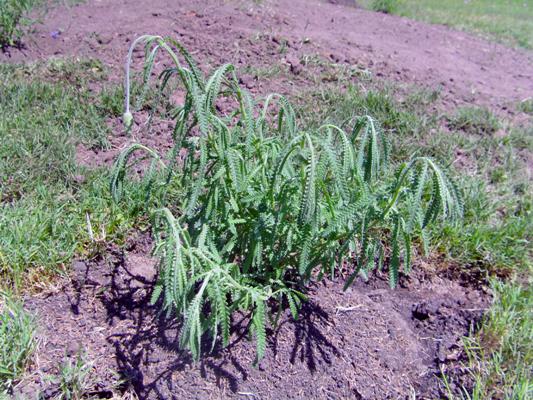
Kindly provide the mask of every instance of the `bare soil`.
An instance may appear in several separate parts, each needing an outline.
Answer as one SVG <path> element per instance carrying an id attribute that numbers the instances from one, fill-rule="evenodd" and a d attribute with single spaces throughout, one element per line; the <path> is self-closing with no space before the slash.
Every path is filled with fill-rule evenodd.
<path id="1" fill-rule="evenodd" d="M 310 288 L 309 299 L 298 322 L 285 313 L 278 329 L 271 332 L 267 355 L 257 368 L 252 366 L 256 349 L 244 334 L 248 316 L 234 316 L 232 344 L 226 349 L 218 349 L 195 364 L 177 345 L 178 322 L 161 314 L 148 302 L 155 274 L 155 261 L 150 256 L 151 243 L 148 234 L 137 234 L 123 250 L 109 246 L 98 259 L 75 261 L 71 278 L 60 282 L 56 290 L 26 298 L 26 306 L 39 316 L 41 345 L 30 374 L 16 389 L 30 398 L 41 392 L 46 399 L 55 396 L 58 388 L 45 377 L 56 372 L 64 357 L 73 359 L 82 348 L 93 365 L 90 389 L 96 397 L 104 398 L 131 387 L 141 399 L 185 399 L 230 398 L 281 399 L 309 398 L 326 399 L 369 399 L 440 398 L 445 396 L 438 378 L 442 371 L 453 377 L 452 391 L 472 384 L 461 364 L 465 357 L 460 339 L 476 327 L 490 298 L 481 280 L 470 281 L 468 274 L 457 274 L 440 259 L 418 264 L 410 277 L 402 277 L 401 287 L 391 291 L 380 272 L 367 283 L 359 281 L 348 291 L 342 292 L 343 279 L 326 280 Z M 183 42 L 205 70 L 229 61 L 244 70 L 246 66 L 267 69 L 277 64 L 286 65 L 287 75 L 261 81 L 253 71 L 243 75 L 243 84 L 254 93 L 276 91 L 290 94 L 309 86 L 301 59 L 315 54 L 338 64 L 353 66 L 387 80 L 441 89 L 444 108 L 464 104 L 486 105 L 498 112 L 513 113 L 511 105 L 533 94 L 533 54 L 514 50 L 453 30 L 347 6 L 345 1 L 325 2 L 310 0 L 267 0 L 258 5 L 251 1 L 135 0 L 89 0 L 83 5 L 52 10 L 21 49 L 12 49 L 0 55 L 0 61 L 22 62 L 66 56 L 99 58 L 106 63 L 115 82 L 122 81 L 124 56 L 132 39 L 146 33 L 169 35 Z M 131 139 L 121 134 L 120 120 L 112 120 L 111 152 L 79 147 L 78 162 L 88 165 L 110 164 L 118 148 Z M 168 139 L 161 135 L 142 138 L 155 147 L 168 146 Z M 158 121 L 160 133 L 167 131 L 166 121 Z M 136 121 L 142 126 L 144 116 Z"/>
<path id="2" fill-rule="evenodd" d="M 506 108 L 508 104 L 531 96 L 533 92 L 533 53 L 522 50 L 511 49 L 443 26 L 431 25 L 385 14 L 371 12 L 347 5 L 349 1 L 285 0 L 267 0 L 258 3 L 248 0 L 152 0 L 148 2 L 132 0 L 89 0 L 83 4 L 68 9 L 60 8 L 51 11 L 22 49 L 11 49 L 0 56 L 0 60 L 25 61 L 65 55 L 95 57 L 104 60 L 122 80 L 122 66 L 128 45 L 133 38 L 146 33 L 171 36 L 183 42 L 205 68 L 230 62 L 238 66 L 268 66 L 280 61 L 289 63 L 305 55 L 318 54 L 337 62 L 358 66 L 382 77 L 431 87 L 440 86 L 451 102 L 465 102 L 489 105 L 495 109 Z"/>
<path id="3" fill-rule="evenodd" d="M 304 64 L 307 57 L 319 57 L 341 66 L 369 72 L 380 79 L 439 90 L 439 109 L 443 112 L 453 111 L 457 106 L 472 105 L 488 106 L 495 112 L 520 121 L 525 116 L 516 114 L 516 103 L 533 95 L 533 53 L 509 48 L 442 26 L 430 25 L 400 17 L 371 12 L 352 6 L 350 1 L 284 0 L 268 0 L 258 3 L 251 0 L 152 0 L 148 2 L 133 0 L 88 0 L 83 4 L 68 8 L 53 8 L 20 49 L 12 48 L 0 54 L 0 61 L 23 62 L 48 59 L 52 57 L 92 57 L 100 59 L 107 65 L 111 81 L 122 82 L 125 57 L 129 45 L 134 38 L 147 33 L 173 37 L 183 43 L 206 72 L 225 63 L 232 63 L 239 68 L 242 84 L 254 94 L 276 92 L 289 95 L 314 87 L 308 77 L 321 70 Z M 154 129 L 155 135 L 146 135 L 143 124 L 144 120 L 137 115 L 137 129 L 132 138 L 125 138 L 120 120 L 109 121 L 115 134 L 110 137 L 111 148 L 107 151 L 78 147 L 78 161 L 87 166 L 110 165 L 119 150 L 130 141 L 141 137 L 158 149 L 168 147 L 170 135 L 164 135 L 169 129 L 163 120 Z M 281 65 L 286 73 L 262 78 L 260 72 Z M 140 63 L 144 53 L 139 48 L 134 57 Z"/>
<path id="4" fill-rule="evenodd" d="M 161 315 L 159 305 L 152 306 L 149 302 L 155 277 L 155 260 L 149 257 L 151 242 L 148 234 L 139 234 L 128 242 L 124 250 L 110 247 L 97 260 L 74 261 L 72 277 L 62 282 L 55 291 L 27 298 L 26 307 L 39 315 L 42 342 L 32 375 L 17 388 L 20 393 L 30 395 L 41 392 L 44 398 L 52 398 L 58 391 L 57 385 L 46 381 L 43 376 L 57 373 L 59 364 L 67 358 L 74 359 L 82 349 L 93 364 L 89 393 L 104 398 L 131 387 L 141 399 L 219 399 L 229 398 L 288 399 L 312 398 L 321 399 L 406 399 L 414 393 L 421 399 L 441 398 L 444 394 L 439 378 L 442 371 L 454 377 L 456 383 L 468 387 L 471 383 L 461 364 L 465 359 L 460 339 L 476 327 L 489 301 L 486 287 L 475 286 L 457 276 L 448 276 L 451 270 L 420 263 L 411 277 L 402 276 L 399 289 L 390 290 L 383 274 L 378 273 L 367 282 L 359 281 L 347 291 L 342 290 L 343 278 L 322 281 L 309 289 L 309 303 L 304 305 L 299 320 L 294 320 L 288 311 L 284 313 L 277 329 L 270 331 L 267 356 L 254 368 L 255 346 L 243 333 L 248 322 L 247 315 L 234 315 L 231 345 L 225 349 L 216 348 L 212 354 L 206 353 L 197 364 L 178 345 L 178 324 L 172 316 Z"/>

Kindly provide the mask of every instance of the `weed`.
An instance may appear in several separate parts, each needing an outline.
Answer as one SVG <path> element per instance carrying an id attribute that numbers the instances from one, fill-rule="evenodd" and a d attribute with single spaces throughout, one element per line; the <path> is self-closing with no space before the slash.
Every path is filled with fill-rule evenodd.
<path id="1" fill-rule="evenodd" d="M 403 258 L 405 272 L 409 272 L 413 239 L 424 235 L 427 226 L 439 218 L 455 219 L 463 212 L 458 191 L 441 168 L 430 158 L 414 156 L 394 172 L 388 162 L 389 144 L 376 122 L 370 116 L 356 117 L 349 133 L 329 123 L 309 132 L 298 129 L 293 109 L 284 97 L 272 94 L 264 100 L 262 108 L 256 110 L 254 100 L 241 88 L 233 66 L 227 63 L 205 79 L 187 52 L 179 43 L 156 36 L 143 36 L 132 44 L 127 65 L 127 86 L 133 47 L 140 42 L 146 42 L 145 71 L 150 71 L 159 50 L 165 51 L 175 64 L 161 75 L 163 87 L 175 76 L 186 89 L 185 104 L 174 111 L 176 123 L 173 133 L 174 147 L 166 157 L 141 144 L 129 146 L 117 158 L 112 174 L 111 191 L 117 202 L 121 200 L 127 170 L 141 158 L 150 160 L 146 176 L 148 194 L 159 200 L 154 213 L 155 253 L 160 256 L 159 280 L 154 290 L 153 302 L 162 295 L 164 308 L 184 318 L 180 341 L 197 359 L 202 351 L 202 336 L 208 331 L 214 345 L 220 332 L 224 346 L 228 344 L 230 319 L 232 311 L 243 310 L 252 312 L 250 327 L 257 339 L 257 357 L 262 358 L 266 345 L 266 322 L 269 300 L 277 300 L 280 309 L 285 300 L 296 319 L 308 279 L 341 272 L 345 261 L 356 265 L 346 282 L 346 288 L 360 274 L 365 275 L 382 265 L 390 248 L 389 276 L 392 288 L 396 285 L 400 263 Z M 216 105 L 222 98 L 235 105 L 223 113 L 217 112 Z M 176 202 L 166 201 L 166 194 L 171 189 L 181 193 Z M 133 117 L 127 106 L 124 119 L 127 130 Z M 178 54 L 184 58 L 187 68 L 180 63 Z M 126 106 L 130 102 L 126 86 Z"/>
<path id="2" fill-rule="evenodd" d="M 35 329 L 36 328 L 34 318 L 24 310 L 21 304 L 13 299 L 11 295 L 4 292 L 0 292 L 0 393 L 3 391 L 9 391 L 14 381 L 24 372 L 30 358 L 36 346 Z"/>
<path id="3" fill-rule="evenodd" d="M 92 369 L 91 363 L 86 362 L 84 354 L 80 352 L 73 363 L 70 358 L 61 365 L 58 382 L 60 394 L 58 399 L 73 400 L 81 400 L 90 388 L 90 373 Z"/>

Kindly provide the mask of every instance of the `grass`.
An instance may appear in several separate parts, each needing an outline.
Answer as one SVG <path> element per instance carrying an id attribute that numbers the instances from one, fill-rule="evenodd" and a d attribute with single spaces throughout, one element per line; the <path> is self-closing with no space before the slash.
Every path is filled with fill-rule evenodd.
<path id="1" fill-rule="evenodd" d="M 75 158 L 76 146 L 82 144 L 88 147 L 104 148 L 108 146 L 106 118 L 116 112 L 116 97 L 122 95 L 122 91 L 107 83 L 105 70 L 99 61 L 54 59 L 47 62 L 22 66 L 0 65 L 0 92 L 6 94 L 0 98 L 0 252 L 1 287 L 17 293 L 44 286 L 58 275 L 68 273 L 73 256 L 88 258 L 96 256 L 107 242 L 122 243 L 131 227 L 142 228 L 144 223 L 139 217 L 143 207 L 141 192 L 137 191 L 135 183 L 128 186 L 128 194 L 120 208 L 115 206 L 108 191 L 109 175 L 104 169 L 89 169 L 77 164 Z M 34 322 L 16 301 L 4 296 L 0 325 L 0 379 L 4 384 L 0 392 L 8 390 L 24 371 L 33 347 Z M 61 382 L 66 398 L 75 398 L 79 393 L 79 364 L 64 368 Z M 88 81 L 101 84 L 106 89 L 92 94 L 86 89 Z M 98 237 L 91 237 L 87 221 Z"/>
<path id="2" fill-rule="evenodd" d="M 491 135 L 497 132 L 500 127 L 500 121 L 488 108 L 484 107 L 463 107 L 458 109 L 449 119 L 448 125 L 450 129 L 457 131 L 461 131 L 479 135 Z"/>
<path id="3" fill-rule="evenodd" d="M 518 110 L 527 114 L 532 115 L 533 115 L 533 98 L 526 98 L 518 103 Z"/>
<path id="4" fill-rule="evenodd" d="M 77 145 L 82 144 L 89 147 L 106 147 L 108 130 L 105 119 L 112 111 L 102 96 L 92 95 L 87 91 L 79 91 L 76 86 L 84 85 L 88 79 L 102 81 L 103 71 L 99 63 L 86 60 L 73 61 L 54 60 L 45 64 L 36 64 L 25 67 L 2 65 L 0 91 L 6 95 L 0 98 L 0 235 L 2 239 L 0 247 L 0 271 L 5 285 L 17 290 L 22 287 L 25 280 L 33 280 L 36 274 L 47 276 L 66 270 L 74 254 L 90 251 L 91 243 L 87 230 L 86 213 L 89 213 L 95 229 L 100 232 L 102 226 L 110 239 L 128 226 L 129 210 L 117 210 L 105 195 L 107 186 L 107 172 L 98 170 L 89 170 L 76 164 L 75 155 Z"/>
<path id="5" fill-rule="evenodd" d="M 380 11 L 385 11 L 434 24 L 442 24 L 481 35 L 508 45 L 521 47 L 527 49 L 533 49 L 533 4 L 526 0 L 448 0 L 444 1 L 436 0 L 399 0 L 387 1 L 365 0 L 358 3 L 370 8 L 378 6 Z"/>
<path id="6" fill-rule="evenodd" d="M 372 10 L 380 12 L 392 14 L 396 10 L 397 4 L 397 0 L 374 0 L 371 2 L 371 6 Z"/>
<path id="7" fill-rule="evenodd" d="M 22 305 L 11 295 L 5 292 L 0 292 L 0 396 L 5 392 L 10 390 L 14 382 L 24 371 L 36 347 L 36 325 L 33 317 L 23 309 Z"/>
<path id="8" fill-rule="evenodd" d="M 476 384 L 472 393 L 464 396 L 475 400 L 491 398 L 506 399 L 527 399 L 531 394 L 533 379 L 530 367 L 533 362 L 533 335 L 532 328 L 533 293 L 529 281 L 526 285 L 515 282 L 506 283 L 495 280 L 492 285 L 493 291 L 495 297 L 493 305 L 486 316 L 478 337 L 465 339 L 465 347 L 469 360 L 469 365 Z"/>
<path id="9" fill-rule="evenodd" d="M 87 395 L 90 391 L 91 387 L 94 387 L 94 383 L 92 379 L 91 373 L 93 369 L 92 363 L 86 361 L 86 356 L 81 350 L 76 356 L 74 360 L 68 358 L 61 364 L 58 375 L 53 378 L 52 379 L 58 388 L 58 394 L 54 397 L 60 400 L 80 400 L 87 397 Z"/>

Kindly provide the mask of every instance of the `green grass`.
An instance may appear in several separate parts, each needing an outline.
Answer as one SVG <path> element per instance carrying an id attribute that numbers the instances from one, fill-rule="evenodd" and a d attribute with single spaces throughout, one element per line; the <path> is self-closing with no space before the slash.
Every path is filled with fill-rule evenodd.
<path id="1" fill-rule="evenodd" d="M 22 375 L 36 347 L 36 325 L 33 317 L 23 309 L 22 305 L 9 294 L 5 292 L 0 292 L 0 396 L 11 389 L 14 381 Z"/>
<path id="2" fill-rule="evenodd" d="M 533 98 L 526 98 L 518 103 L 518 105 L 517 109 L 520 111 L 530 115 L 533 115 Z"/>
<path id="3" fill-rule="evenodd" d="M 44 286 L 58 275 L 68 273 L 72 258 L 76 256 L 89 258 L 100 255 L 108 242 L 122 243 L 131 228 L 142 229 L 147 225 L 140 217 L 144 205 L 142 192 L 134 182 L 127 186 L 128 195 L 119 209 L 113 202 L 109 193 L 109 173 L 102 169 L 89 169 L 76 164 L 75 153 L 78 143 L 90 147 L 104 148 L 108 146 L 106 118 L 115 115 L 117 108 L 117 97 L 121 98 L 123 91 L 107 83 L 105 69 L 100 62 L 93 60 L 77 60 L 53 59 L 48 62 L 20 66 L 0 65 L 0 92 L 4 94 L 0 99 L 0 238 L 0 275 L 2 279 L 0 286 L 16 294 Z M 4 296 L 2 300 L 0 326 L 0 398 L 8 392 L 13 383 L 23 374 L 34 345 L 34 323 L 19 303 Z M 76 398 L 83 389 L 84 377 L 81 366 L 77 364 L 63 368 L 59 384 L 63 391 L 64 398 Z M 104 86 L 104 90 L 92 94 L 87 88 L 88 81 Z M 89 226 L 96 236 L 91 237 Z"/>
<path id="4" fill-rule="evenodd" d="M 452 130 L 465 132 L 473 134 L 484 135 L 491 135 L 497 132 L 501 127 L 500 122 L 496 116 L 486 107 L 463 107 L 458 109 L 449 119 L 448 125 Z"/>
<path id="5" fill-rule="evenodd" d="M 391 14 L 395 12 L 397 5 L 398 1 L 396 0 L 373 0 L 370 4 L 371 9 L 375 11 Z"/>
<path id="6" fill-rule="evenodd" d="M 90 389 L 95 387 L 94 377 L 92 375 L 93 367 L 93 363 L 87 361 L 85 353 L 81 350 L 72 361 L 69 357 L 60 365 L 59 372 L 57 375 L 51 378 L 52 382 L 58 387 L 58 392 L 55 396 L 56 399 L 61 400 L 80 400 L 89 396 Z"/>
<path id="7" fill-rule="evenodd" d="M 517 46 L 529 49 L 533 49 L 533 2 L 526 0 L 472 0 L 468 1 L 462 0 L 395 0 L 389 1 L 377 0 L 365 0 L 358 3 L 370 8 L 380 5 L 379 10 L 387 10 L 395 14 L 436 24 L 442 24 L 481 35 L 488 38 L 513 46 Z"/>
<path id="8" fill-rule="evenodd" d="M 104 119 L 113 112 L 109 95 L 91 95 L 89 91 L 77 89 L 86 85 L 87 80 L 104 82 L 105 74 L 100 63 L 88 60 L 71 61 L 65 60 L 53 60 L 45 64 L 34 64 L 26 67 L 1 65 L 0 91 L 5 94 L 0 99 L 0 213 L 0 273 L 3 278 L 3 284 L 17 289 L 24 288 L 23 280 L 32 280 L 34 275 L 50 276 L 57 272 L 66 270 L 74 254 L 90 251 L 91 246 L 86 219 L 87 212 L 98 233 L 103 227 L 108 239 L 113 238 L 129 226 L 132 209 L 119 210 L 110 203 L 107 193 L 108 178 L 105 171 L 86 169 L 76 164 L 75 156 L 76 146 L 81 143 L 89 147 L 107 147 L 108 129 Z"/>
<path id="9" fill-rule="evenodd" d="M 493 305 L 486 315 L 480 332 L 476 336 L 464 339 L 464 346 L 468 359 L 467 366 L 475 384 L 472 392 L 463 391 L 460 395 L 454 394 L 450 388 L 453 381 L 445 377 L 443 383 L 448 392 L 448 397 L 452 399 L 463 400 L 503 399 L 507 400 L 524 399 L 530 399 L 533 382 L 533 378 L 530 367 L 533 361 L 533 332 L 531 328 L 533 321 L 532 311 L 533 307 L 533 295 L 531 288 L 515 282 L 504 283 L 495 279 L 492 284 L 493 293 L 495 297 Z"/>

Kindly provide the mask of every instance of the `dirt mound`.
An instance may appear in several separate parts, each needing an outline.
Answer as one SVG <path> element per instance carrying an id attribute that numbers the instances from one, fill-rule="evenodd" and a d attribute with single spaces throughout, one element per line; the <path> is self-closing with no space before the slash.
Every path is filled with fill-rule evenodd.
<path id="1" fill-rule="evenodd" d="M 149 257 L 151 241 L 142 235 L 131 242 L 124 251 L 110 248 L 99 260 L 74 262 L 72 280 L 65 281 L 55 293 L 27 299 L 26 306 L 39 317 L 41 347 L 30 377 L 16 388 L 31 397 L 40 390 L 50 399 L 58 389 L 44 378 L 56 372 L 63 358 L 74 358 L 81 348 L 93 363 L 91 391 L 102 398 L 131 385 L 142 399 L 254 398 L 259 399 L 322 398 L 384 399 L 389 398 L 439 398 L 442 394 L 438 376 L 442 369 L 459 383 L 469 386 L 468 374 L 460 368 L 464 356 L 460 342 L 478 321 L 489 299 L 485 293 L 456 278 L 446 278 L 430 265 L 417 265 L 411 278 L 402 277 L 402 286 L 391 292 L 383 276 L 373 276 L 368 284 L 360 281 L 344 293 L 341 280 L 323 282 L 313 287 L 298 322 L 285 313 L 279 328 L 271 334 L 267 355 L 257 368 L 252 366 L 256 348 L 245 336 L 246 316 L 234 317 L 231 347 L 216 350 L 196 364 L 176 346 L 179 328 L 176 321 L 159 313 L 159 307 L 148 304 L 154 277 L 155 260 Z M 310 0 L 266 0 L 260 6 L 248 1 L 152 0 L 148 3 L 132 0 L 92 0 L 70 9 L 59 8 L 51 12 L 22 49 L 0 55 L 0 61 L 19 62 L 58 56 L 97 57 L 110 66 L 111 80 L 122 82 L 125 51 L 132 39 L 143 33 L 167 34 L 180 40 L 206 70 L 230 61 L 242 69 L 243 84 L 254 93 L 277 91 L 289 94 L 313 83 L 302 78 L 300 59 L 317 54 L 338 64 L 350 65 L 388 79 L 442 89 L 444 106 L 464 103 L 488 105 L 499 111 L 533 92 L 533 62 L 531 53 L 509 49 L 460 32 L 343 5 L 346 1 L 322 2 Z M 118 149 L 133 139 L 115 134 L 111 139 L 112 151 L 78 148 L 79 163 L 94 165 L 110 164 Z M 260 74 L 244 67 L 265 71 L 280 63 L 287 67 L 288 74 L 281 79 L 255 79 Z M 142 141 L 156 148 L 168 148 L 167 140 L 154 136 Z M 111 121 L 114 131 L 121 131 L 118 119 Z M 126 383 L 116 387 L 123 378 Z"/>
<path id="2" fill-rule="evenodd" d="M 348 5 L 347 1 L 322 2 L 310 0 L 267 0 L 258 4 L 244 0 L 239 1 L 153 0 L 148 3 L 132 0 L 90 0 L 82 4 L 68 9 L 63 7 L 52 10 L 27 41 L 24 49 L 11 49 L 0 56 L 0 61 L 21 62 L 58 56 L 95 57 L 104 61 L 109 67 L 111 81 L 122 83 L 125 55 L 132 39 L 146 33 L 158 34 L 175 38 L 184 44 L 205 71 L 228 62 L 237 65 L 243 85 L 255 95 L 276 92 L 290 95 L 312 87 L 315 83 L 308 77 L 313 74 L 311 65 L 302 65 L 301 60 L 315 57 L 391 80 L 440 90 L 438 108 L 447 113 L 462 104 L 488 105 L 496 112 L 512 115 L 515 103 L 533 94 L 533 54 L 525 51 L 515 50 L 440 26 L 435 26 L 379 13 L 374 13 Z M 114 135 L 110 138 L 111 150 L 78 148 L 77 155 L 80 164 L 91 166 L 110 165 L 119 150 L 134 139 L 124 136 L 119 118 L 110 121 Z M 139 135 L 146 139 L 146 143 L 160 150 L 169 147 L 168 121 L 163 121 L 160 129 L 154 127 L 155 134 L 151 136 L 140 132 L 144 116 L 135 113 Z M 139 51 L 135 53 L 135 61 L 140 63 L 144 53 Z M 273 73 L 277 68 L 284 71 L 282 75 Z"/>
<path id="3" fill-rule="evenodd" d="M 99 261 L 74 263 L 72 280 L 65 283 L 61 289 L 47 296 L 27 298 L 26 307 L 38 315 L 42 342 L 37 363 L 34 367 L 35 376 L 54 373 L 65 357 L 74 357 L 83 348 L 93 365 L 91 390 L 103 397 L 119 389 L 112 384 L 124 378 L 134 389 L 141 399 L 171 398 L 192 399 L 248 397 L 262 399 L 319 398 L 355 398 L 364 399 L 407 398 L 415 392 L 418 398 L 436 398 L 442 395 L 438 376 L 441 368 L 468 385 L 468 377 L 461 373 L 461 337 L 469 332 L 480 318 L 488 300 L 483 292 L 437 276 L 422 265 L 416 266 L 417 276 L 402 277 L 401 287 L 390 291 L 384 277 L 374 275 L 368 283 L 360 281 L 347 291 L 342 290 L 342 280 L 321 282 L 309 291 L 310 300 L 303 308 L 299 320 L 294 321 L 287 311 L 282 317 L 279 328 L 271 332 L 267 354 L 258 367 L 254 367 L 255 346 L 243 334 L 248 320 L 246 316 L 234 316 L 231 345 L 225 349 L 217 349 L 194 364 L 187 352 L 179 350 L 177 342 L 179 328 L 175 319 L 159 314 L 159 307 L 150 305 L 149 300 L 155 273 L 155 260 L 149 258 L 150 240 L 142 235 L 129 243 L 128 251 L 110 250 Z M 51 398 L 57 389 L 43 379 L 18 385 L 22 393 L 34 393 L 40 390 Z"/>
<path id="4" fill-rule="evenodd" d="M 436 26 L 345 5 L 346 1 L 324 2 L 309 0 L 267 0 L 258 5 L 251 1 L 181 0 L 152 0 L 148 3 L 134 0 L 93 0 L 69 9 L 61 8 L 52 11 L 37 28 L 37 32 L 26 41 L 26 48 L 0 55 L 0 60 L 23 61 L 62 55 L 95 56 L 109 64 L 119 80 L 122 79 L 122 66 L 128 43 L 139 35 L 149 33 L 171 36 L 183 42 L 206 68 L 228 62 L 241 66 L 269 67 L 277 62 L 319 53 L 335 62 L 354 65 L 393 80 L 441 88 L 450 104 L 466 102 L 490 105 L 496 110 L 529 96 L 533 91 L 533 55 L 527 51 L 515 50 L 440 26 Z"/>

